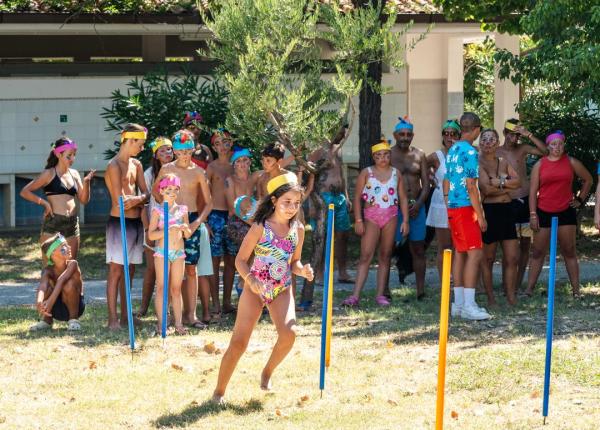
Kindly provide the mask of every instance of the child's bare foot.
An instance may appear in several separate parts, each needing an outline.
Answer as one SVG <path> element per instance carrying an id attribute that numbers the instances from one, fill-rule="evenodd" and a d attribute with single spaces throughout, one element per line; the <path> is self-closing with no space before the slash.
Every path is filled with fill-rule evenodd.
<path id="1" fill-rule="evenodd" d="M 189 332 L 187 328 L 182 325 L 178 325 L 180 326 L 175 326 L 175 333 L 179 335 L 187 335 Z"/>
<path id="2" fill-rule="evenodd" d="M 228 305 L 223 305 L 222 312 L 222 314 L 228 314 L 233 313 L 237 311 L 237 308 L 230 304 Z"/>
<path id="3" fill-rule="evenodd" d="M 220 394 L 213 393 L 213 395 L 211 399 L 211 403 L 212 403 L 215 405 L 222 405 L 225 403 L 224 400 L 223 395 L 218 395 Z"/>
<path id="4" fill-rule="evenodd" d="M 108 323 L 108 329 L 112 331 L 119 330 L 121 327 L 118 320 L 109 320 Z"/>
<path id="5" fill-rule="evenodd" d="M 267 375 L 264 370 L 261 374 L 261 378 L 260 387 L 263 391 L 271 391 L 272 389 L 272 385 L 270 375 Z"/>

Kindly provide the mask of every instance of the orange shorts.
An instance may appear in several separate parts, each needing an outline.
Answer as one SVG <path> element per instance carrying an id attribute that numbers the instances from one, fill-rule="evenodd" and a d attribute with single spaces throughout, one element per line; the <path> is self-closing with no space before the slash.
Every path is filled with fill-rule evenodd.
<path id="1" fill-rule="evenodd" d="M 482 236 L 481 231 L 476 214 L 472 206 L 464 206 L 466 207 L 454 208 L 448 208 L 448 220 L 454 246 L 457 252 L 465 252 L 482 248 Z"/>

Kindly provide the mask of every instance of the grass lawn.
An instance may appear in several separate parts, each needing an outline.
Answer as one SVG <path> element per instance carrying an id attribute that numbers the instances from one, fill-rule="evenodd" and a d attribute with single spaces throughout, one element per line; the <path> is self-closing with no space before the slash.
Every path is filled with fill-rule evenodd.
<path id="1" fill-rule="evenodd" d="M 74 335 L 67 333 L 63 323 L 47 334 L 29 334 L 27 328 L 36 318 L 35 310 L 25 307 L 0 308 L 0 429 L 102 429 L 125 428 L 272 429 L 434 429 L 438 339 L 439 294 L 433 294 L 418 304 L 411 289 L 394 290 L 394 306 L 384 310 L 374 307 L 371 291 L 361 310 L 335 310 L 333 328 L 332 359 L 322 400 L 318 388 L 320 337 L 320 313 L 299 315 L 299 333 L 294 350 L 273 376 L 274 392 L 265 394 L 258 387 L 259 376 L 274 341 L 274 330 L 267 316 L 258 326 L 230 384 L 225 408 L 207 404 L 216 380 L 221 353 L 204 347 L 208 343 L 223 351 L 228 342 L 233 320 L 226 320 L 204 332 L 182 337 L 169 337 L 163 350 L 161 338 L 150 337 L 153 318 L 145 318 L 144 327 L 137 332 L 138 350 L 131 359 L 126 329 L 114 334 L 105 332 L 106 309 L 102 306 L 89 307 L 81 319 L 84 330 Z M 445 424 L 447 429 L 542 429 L 541 415 L 545 342 L 545 299 L 539 296 L 510 309 L 502 305 L 491 321 L 475 323 L 458 320 L 451 322 L 448 351 Z M 597 429 L 600 418 L 600 284 L 584 286 L 584 299 L 574 302 L 564 285 L 557 290 L 551 403 L 548 429 Z"/>

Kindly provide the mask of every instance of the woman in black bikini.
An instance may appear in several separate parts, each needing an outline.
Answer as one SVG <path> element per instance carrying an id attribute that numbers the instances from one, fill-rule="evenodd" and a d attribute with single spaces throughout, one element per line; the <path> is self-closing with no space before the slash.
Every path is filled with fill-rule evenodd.
<path id="1" fill-rule="evenodd" d="M 66 239 L 71 249 L 72 259 L 77 258 L 80 241 L 79 223 L 77 213 L 76 196 L 81 204 L 88 204 L 90 197 L 90 183 L 96 170 L 93 170 L 82 180 L 78 171 L 71 168 L 75 160 L 77 148 L 76 143 L 66 137 L 62 137 L 53 144 L 45 169 L 38 177 L 34 179 L 23 188 L 20 194 L 24 199 L 44 207 L 43 222 L 41 231 L 40 244 L 57 233 L 62 234 Z M 45 191 L 46 199 L 40 197 L 33 192 L 41 188 Z M 42 256 L 44 264 L 47 257 Z"/>
<path id="2" fill-rule="evenodd" d="M 514 168 L 503 158 L 498 157 L 496 153 L 499 145 L 498 133 L 492 129 L 484 129 L 480 135 L 479 186 L 482 197 L 482 204 L 488 225 L 488 229 L 482 234 L 484 245 L 484 259 L 482 263 L 483 280 L 488 298 L 488 305 L 493 306 L 497 304 L 493 293 L 493 281 L 492 270 L 498 242 L 502 245 L 503 263 L 505 269 L 503 282 L 508 303 L 512 305 L 516 304 L 516 287 L 519 250 L 514 219 L 514 214 L 511 208 L 511 199 L 509 191 L 518 188 L 520 184 L 520 180 Z"/>

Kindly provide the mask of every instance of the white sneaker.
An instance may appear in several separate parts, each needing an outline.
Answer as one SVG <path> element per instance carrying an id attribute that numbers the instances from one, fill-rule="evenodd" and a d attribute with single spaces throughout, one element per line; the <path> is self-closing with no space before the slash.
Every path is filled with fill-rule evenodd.
<path id="1" fill-rule="evenodd" d="M 451 303 L 451 317 L 457 317 L 461 316 L 462 308 L 463 310 L 463 305 L 458 305 L 454 303 Z"/>
<path id="2" fill-rule="evenodd" d="M 491 318 L 491 315 L 486 312 L 486 311 L 474 306 L 463 306 L 460 314 L 461 318 L 471 320 L 486 320 Z"/>

